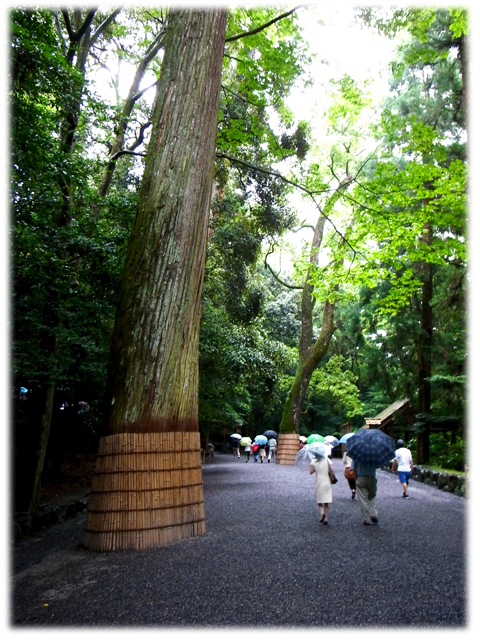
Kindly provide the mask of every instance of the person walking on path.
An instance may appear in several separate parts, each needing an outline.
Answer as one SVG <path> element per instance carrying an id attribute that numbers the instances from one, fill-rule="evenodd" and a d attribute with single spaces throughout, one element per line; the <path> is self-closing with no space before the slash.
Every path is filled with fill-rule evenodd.
<path id="1" fill-rule="evenodd" d="M 239 441 L 240 439 L 235 438 L 231 438 L 233 454 L 234 459 L 235 458 L 240 458 Z"/>
<path id="2" fill-rule="evenodd" d="M 276 442 L 275 438 L 270 438 L 268 442 L 269 451 L 268 456 L 268 462 L 269 464 L 272 459 L 273 463 L 275 461 L 276 447 Z"/>
<path id="3" fill-rule="evenodd" d="M 332 485 L 329 476 L 329 467 L 331 463 L 327 457 L 314 457 L 311 462 L 310 469 L 310 474 L 316 473 L 315 484 L 315 490 L 317 503 L 320 511 L 320 522 L 328 526 L 329 504 L 333 502 L 332 489 Z"/>
<path id="4" fill-rule="evenodd" d="M 246 444 L 245 448 L 244 449 L 245 457 L 245 461 L 247 462 L 249 461 L 251 446 L 250 444 Z"/>
<path id="5" fill-rule="evenodd" d="M 266 450 L 265 445 L 260 445 L 259 451 L 260 461 L 262 464 L 266 455 Z"/>
<path id="6" fill-rule="evenodd" d="M 347 454 L 345 450 L 343 457 L 343 464 L 345 465 L 345 469 L 344 474 L 348 482 L 350 488 L 352 492 L 351 498 L 354 499 L 356 494 L 356 490 L 355 473 L 352 467 L 352 460 Z"/>
<path id="7" fill-rule="evenodd" d="M 409 498 L 408 489 L 409 480 L 413 471 L 413 462 L 410 450 L 404 446 L 404 441 L 400 438 L 397 442 L 398 448 L 395 453 L 395 457 L 392 462 L 392 471 L 394 474 L 398 467 L 398 476 L 403 488 L 403 498 Z"/>
<path id="8" fill-rule="evenodd" d="M 356 490 L 363 518 L 363 524 L 368 525 L 372 524 L 377 526 L 378 522 L 376 503 L 377 480 L 375 467 L 361 465 L 352 459 L 352 467 L 356 473 Z"/>
<path id="9" fill-rule="evenodd" d="M 258 462 L 259 450 L 259 445 L 255 443 L 252 446 L 252 447 L 254 462 Z"/>

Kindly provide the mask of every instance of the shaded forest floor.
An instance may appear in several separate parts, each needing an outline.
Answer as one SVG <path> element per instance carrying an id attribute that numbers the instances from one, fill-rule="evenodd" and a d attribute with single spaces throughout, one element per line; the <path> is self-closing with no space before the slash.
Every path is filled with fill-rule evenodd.
<path id="1" fill-rule="evenodd" d="M 57 504 L 61 504 L 77 498 L 85 496 L 90 490 L 95 466 L 96 453 L 75 454 L 69 453 L 64 458 L 59 472 L 55 473 L 47 467 L 40 492 L 39 506 L 50 503 Z"/>

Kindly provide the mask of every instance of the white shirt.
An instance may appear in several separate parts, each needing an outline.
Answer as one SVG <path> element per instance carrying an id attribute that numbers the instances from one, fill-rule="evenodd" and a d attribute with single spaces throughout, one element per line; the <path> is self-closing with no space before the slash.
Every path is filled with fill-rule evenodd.
<path id="1" fill-rule="evenodd" d="M 410 450 L 404 447 L 403 447 L 396 450 L 395 458 L 397 461 L 397 467 L 398 471 L 407 472 L 411 471 L 410 463 L 412 460 L 412 458 Z"/>

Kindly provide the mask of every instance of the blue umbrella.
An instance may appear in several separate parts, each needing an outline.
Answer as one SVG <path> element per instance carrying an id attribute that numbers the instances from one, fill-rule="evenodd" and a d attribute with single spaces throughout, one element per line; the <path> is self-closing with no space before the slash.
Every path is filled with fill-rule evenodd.
<path id="1" fill-rule="evenodd" d="M 395 453 L 396 447 L 394 439 L 378 429 L 361 429 L 348 439 L 347 444 L 347 455 L 360 465 L 380 468 L 395 457 Z"/>
<path id="2" fill-rule="evenodd" d="M 340 438 L 339 443 L 346 443 L 349 438 L 354 435 L 355 435 L 355 432 L 351 432 L 344 435 Z"/>
<path id="3" fill-rule="evenodd" d="M 258 435 L 254 438 L 254 442 L 260 445 L 267 444 L 268 441 L 267 437 L 266 437 L 262 435 Z"/>

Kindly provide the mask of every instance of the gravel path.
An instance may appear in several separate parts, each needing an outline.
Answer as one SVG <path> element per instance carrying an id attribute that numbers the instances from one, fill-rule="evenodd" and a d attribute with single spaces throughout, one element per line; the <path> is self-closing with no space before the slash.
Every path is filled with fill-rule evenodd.
<path id="1" fill-rule="evenodd" d="M 339 481 L 334 487 L 328 527 L 321 525 L 314 497 L 314 477 L 290 466 L 234 460 L 229 454 L 219 454 L 203 469 L 207 535 L 153 550 L 100 554 L 87 551 L 81 547 L 84 515 L 61 525 L 29 541 L 14 545 L 12 560 L 11 624 L 15 627 L 36 626 L 77 627 L 97 626 L 178 627 L 282 627 L 381 628 L 387 626 L 431 629 L 466 628 L 466 501 L 458 496 L 412 481 L 409 500 L 403 500 L 398 477 L 378 471 L 378 498 L 379 526 L 364 527 L 357 499 L 351 499 L 341 460 L 333 459 Z"/>

